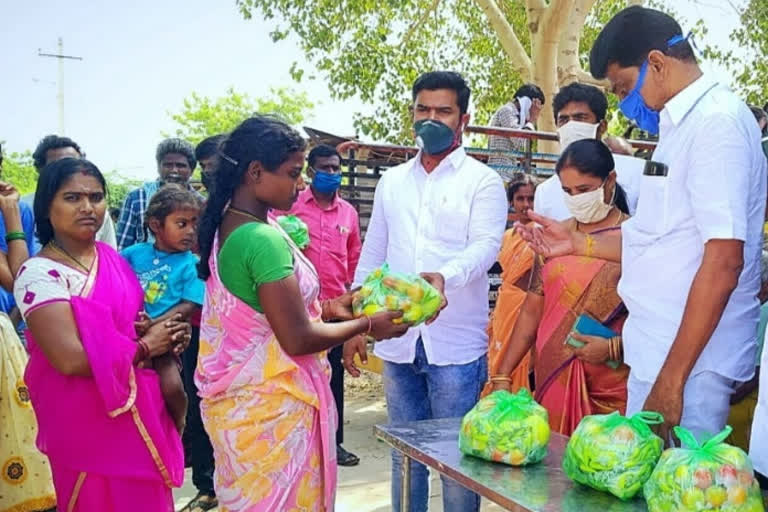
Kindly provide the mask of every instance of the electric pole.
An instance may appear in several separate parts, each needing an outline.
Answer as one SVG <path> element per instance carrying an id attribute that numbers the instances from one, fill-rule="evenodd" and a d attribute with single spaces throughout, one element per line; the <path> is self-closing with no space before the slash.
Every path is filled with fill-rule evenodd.
<path id="1" fill-rule="evenodd" d="M 69 55 L 65 55 L 63 51 L 63 40 L 60 36 L 58 39 L 58 53 L 43 53 L 41 49 L 38 49 L 38 56 L 43 57 L 56 58 L 58 62 L 58 77 L 57 81 L 58 89 L 57 99 L 58 103 L 58 113 L 59 135 L 65 135 L 64 95 L 64 82 L 63 78 L 64 72 L 63 63 L 65 59 L 82 61 L 83 57 Z"/>

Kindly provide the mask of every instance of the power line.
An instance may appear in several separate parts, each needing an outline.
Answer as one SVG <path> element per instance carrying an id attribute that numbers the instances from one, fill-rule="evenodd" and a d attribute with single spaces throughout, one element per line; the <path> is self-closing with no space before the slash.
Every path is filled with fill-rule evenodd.
<path id="1" fill-rule="evenodd" d="M 38 49 L 38 57 L 55 58 L 58 62 L 58 81 L 57 79 L 58 91 L 57 97 L 58 105 L 58 114 L 59 134 L 64 136 L 65 132 L 64 101 L 64 92 L 63 77 L 64 73 L 63 64 L 64 60 L 72 60 L 83 61 L 82 57 L 64 54 L 63 47 L 63 41 L 62 37 L 58 37 L 58 53 L 45 53 L 40 49 Z"/>

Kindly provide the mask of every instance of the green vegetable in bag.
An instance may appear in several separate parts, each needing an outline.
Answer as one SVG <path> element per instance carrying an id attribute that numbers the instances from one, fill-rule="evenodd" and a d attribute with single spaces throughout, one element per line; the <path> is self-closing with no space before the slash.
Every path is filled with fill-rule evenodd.
<path id="1" fill-rule="evenodd" d="M 464 416 L 459 435 L 459 448 L 462 453 L 491 461 L 517 466 L 540 462 L 546 456 L 550 433 L 547 410 L 535 402 L 529 391 L 523 388 L 516 395 L 503 390 L 497 391 L 482 399 Z"/>
<path id="2" fill-rule="evenodd" d="M 405 322 L 415 325 L 424 322 L 433 316 L 439 309 L 442 303 L 442 298 L 439 292 L 421 277 L 392 273 L 386 263 L 381 267 L 375 270 L 368 276 L 359 290 L 354 294 L 352 304 L 353 314 L 357 317 L 364 316 L 370 316 L 383 311 L 402 311 L 404 315 L 393 322 L 397 323 Z"/>
<path id="3" fill-rule="evenodd" d="M 663 451 L 663 441 L 651 431 L 648 425 L 662 423 L 663 419 L 660 414 L 649 412 L 641 412 L 629 418 L 615 412 L 607 415 L 593 415 L 584 417 L 581 421 L 568 442 L 563 461 L 563 469 L 568 477 L 579 483 L 601 491 L 606 491 L 623 500 L 631 499 L 639 492 L 650 476 Z"/>
<path id="4" fill-rule="evenodd" d="M 764 512 L 760 489 L 754 476 L 752 464 L 745 452 L 738 448 L 724 443 L 732 429 L 728 426 L 720 433 L 700 445 L 691 432 L 681 427 L 675 427 L 674 432 L 685 447 L 668 449 L 662 455 L 656 468 L 644 487 L 644 493 L 650 512 L 701 512 L 705 511 L 730 512 Z"/>
<path id="5" fill-rule="evenodd" d="M 289 236 L 299 249 L 304 250 L 310 243 L 309 231 L 307 225 L 301 219 L 294 215 L 286 215 L 282 216 L 278 216 L 276 220 L 281 227 Z"/>

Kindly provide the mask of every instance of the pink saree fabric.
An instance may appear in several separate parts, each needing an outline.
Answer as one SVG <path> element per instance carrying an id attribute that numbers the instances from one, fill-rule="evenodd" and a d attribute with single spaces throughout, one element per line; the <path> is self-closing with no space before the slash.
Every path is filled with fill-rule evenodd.
<path id="1" fill-rule="evenodd" d="M 535 366 L 536 398 L 548 411 L 551 429 L 565 435 L 570 435 L 584 416 L 592 414 L 606 414 L 616 410 L 625 413 L 627 393 L 626 385 L 629 369 L 625 364 L 615 370 L 604 364 L 595 365 L 576 359 L 565 342 L 580 314 L 586 314 L 620 333 L 626 314 L 616 290 L 620 273 L 619 264 L 593 258 L 566 256 L 550 259 L 542 269 L 542 274 L 545 304 L 536 340 L 537 357 Z"/>
<path id="2" fill-rule="evenodd" d="M 295 357 L 285 354 L 265 316 L 229 292 L 218 277 L 218 234 L 209 262 L 212 273 L 207 281 L 201 329 L 199 360 L 196 380 L 202 400 L 201 411 L 204 423 L 213 445 L 216 464 L 215 483 L 220 511 L 227 512 L 333 511 L 336 483 L 335 435 L 337 415 L 329 384 L 329 366 L 325 352 Z M 319 322 L 320 310 L 318 299 L 319 282 L 313 266 L 276 225 L 293 249 L 295 274 L 310 318 Z"/>
<path id="3" fill-rule="evenodd" d="M 25 377 L 39 424 L 38 448 L 50 458 L 60 510 L 92 510 L 87 503 L 101 503 L 100 510 L 139 510 L 151 512 L 172 510 L 171 487 L 181 485 L 184 473 L 181 440 L 167 411 L 160 390 L 158 377 L 153 370 L 135 368 L 132 363 L 136 350 L 134 320 L 143 306 L 143 293 L 137 280 L 127 263 L 110 247 L 97 242 L 98 256 L 80 296 L 72 296 L 70 304 L 92 372 L 92 377 L 64 376 L 52 367 L 28 330 L 30 358 Z"/>

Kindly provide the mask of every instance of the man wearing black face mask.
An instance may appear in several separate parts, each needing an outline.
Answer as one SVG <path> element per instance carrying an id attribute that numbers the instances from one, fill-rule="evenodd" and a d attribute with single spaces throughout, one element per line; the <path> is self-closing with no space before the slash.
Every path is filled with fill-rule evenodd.
<path id="1" fill-rule="evenodd" d="M 447 297 L 448 305 L 433 323 L 411 328 L 402 338 L 376 343 L 375 352 L 384 362 L 384 383 L 390 423 L 463 416 L 475 404 L 487 375 L 488 270 L 496 260 L 505 228 L 508 206 L 502 181 L 493 170 L 467 155 L 461 145 L 462 130 L 469 121 L 468 107 L 470 91 L 463 78 L 455 72 L 430 72 L 419 77 L 412 88 L 414 135 L 420 150 L 417 157 L 384 173 L 376 188 L 373 209 L 354 283 L 360 283 L 386 260 L 392 271 L 413 274 L 420 273 Z M 445 512 L 472 512 L 478 510 L 480 497 L 448 479 L 443 479 L 443 502 Z M 426 511 L 428 496 L 428 473 L 424 465 L 412 464 L 410 499 L 413 510 Z M 393 510 L 399 511 L 402 457 L 393 452 L 392 495 Z M 344 348 L 344 361 L 350 361 L 353 345 L 349 343 Z"/>
<path id="2" fill-rule="evenodd" d="M 766 195 L 766 160 L 762 153 L 758 128 L 747 106 L 732 92 L 701 72 L 689 43 L 677 22 L 663 12 L 636 6 L 620 11 L 603 29 L 592 48 L 590 57 L 591 73 L 597 78 L 607 78 L 621 100 L 620 109 L 642 129 L 659 135 L 659 143 L 652 157 L 656 164 L 646 166 L 641 184 L 636 216 L 623 224 L 620 235 L 586 235 L 569 232 L 556 222 L 530 214 L 544 229 L 519 229 L 545 257 L 574 253 L 622 262 L 622 275 L 618 290 L 630 314 L 623 330 L 624 359 L 631 369 L 628 385 L 627 415 L 645 409 L 662 413 L 665 421 L 659 432 L 668 441 L 673 426 L 681 424 L 700 438 L 720 431 L 727 421 L 730 398 L 737 383 L 749 380 L 754 372 L 757 328 L 759 317 L 760 260 Z"/>

